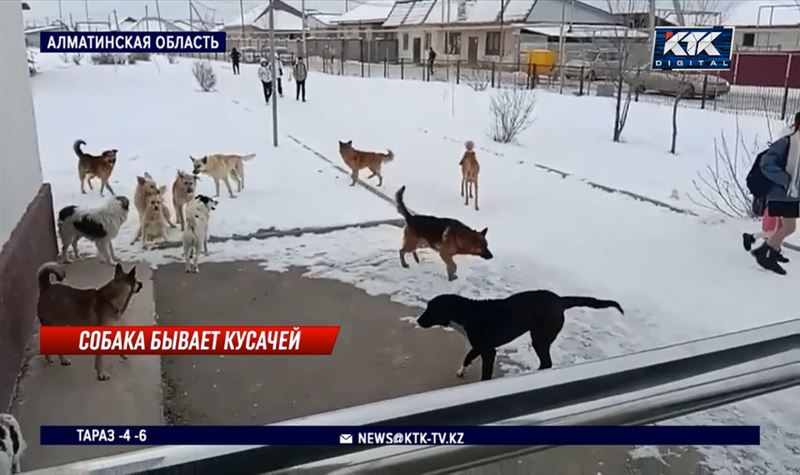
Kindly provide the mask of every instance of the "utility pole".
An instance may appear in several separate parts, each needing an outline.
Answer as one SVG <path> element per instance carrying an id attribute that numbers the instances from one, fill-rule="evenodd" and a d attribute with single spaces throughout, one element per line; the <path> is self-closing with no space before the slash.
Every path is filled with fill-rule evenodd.
<path id="1" fill-rule="evenodd" d="M 145 19 L 146 31 L 150 32 L 149 25 L 149 15 L 148 6 L 149 5 L 145 4 Z"/>
<path id="2" fill-rule="evenodd" d="M 120 28 L 117 14 L 116 10 L 113 10 L 115 22 L 117 32 L 118 31 L 120 31 Z"/>
<path id="3" fill-rule="evenodd" d="M 84 0 L 85 13 L 87 24 L 87 28 L 88 26 L 89 19 L 88 0 Z"/>
<path id="4" fill-rule="evenodd" d="M 499 22 L 500 34 L 499 32 L 500 39 L 499 58 L 500 66 L 502 66 L 503 59 L 504 53 L 504 47 L 503 28 L 504 18 L 505 0 L 500 0 L 500 5 Z"/>
<path id="5" fill-rule="evenodd" d="M 158 0 L 155 0 L 155 3 L 157 11 L 157 15 L 159 22 L 159 31 L 163 31 L 163 21 L 160 13 L 160 9 Z"/>
<path id="6" fill-rule="evenodd" d="M 682 8 L 680 2 L 680 0 L 673 0 L 673 4 L 676 14 L 679 25 L 680 26 L 684 26 L 686 25 L 684 16 Z"/>
<path id="7" fill-rule="evenodd" d="M 193 24 L 193 11 L 192 7 L 191 0 L 188 1 L 189 9 L 189 19 L 190 31 L 194 31 Z"/>
<path id="8" fill-rule="evenodd" d="M 307 56 L 306 33 L 307 23 L 307 19 L 305 7 L 305 0 L 301 0 L 302 20 L 302 56 Z"/>
<path id="9" fill-rule="evenodd" d="M 649 0 L 648 30 L 649 40 L 649 44 L 652 49 L 654 44 L 655 30 L 655 13 L 656 9 L 655 0 Z"/>
<path id="10" fill-rule="evenodd" d="M 59 20 L 61 23 L 62 29 L 64 25 L 64 24 L 62 8 L 62 4 L 61 0 L 58 0 L 59 14 Z"/>
<path id="11" fill-rule="evenodd" d="M 273 137 L 273 141 L 274 147 L 278 147 L 278 112 L 277 110 L 278 96 L 276 88 L 277 83 L 276 79 L 277 75 L 275 47 L 274 18 L 274 0 L 270 0 L 269 7 L 270 10 L 269 15 L 270 43 L 271 43 L 270 59 L 272 67 L 272 95 L 273 103 L 272 107 Z"/>
<path id="12" fill-rule="evenodd" d="M 560 89 L 559 93 L 563 95 L 564 81 L 565 83 L 564 64 L 565 36 L 565 32 L 564 30 L 566 18 L 566 3 L 562 3 L 562 11 L 560 31 L 559 44 L 559 77 Z"/>
<path id="13" fill-rule="evenodd" d="M 239 1 L 240 5 L 241 25 L 241 34 L 242 38 L 240 43 L 240 47 L 244 46 L 245 34 L 245 25 L 243 7 L 243 1 L 241 0 Z M 272 5 L 272 1 L 270 0 L 270 9 Z"/>

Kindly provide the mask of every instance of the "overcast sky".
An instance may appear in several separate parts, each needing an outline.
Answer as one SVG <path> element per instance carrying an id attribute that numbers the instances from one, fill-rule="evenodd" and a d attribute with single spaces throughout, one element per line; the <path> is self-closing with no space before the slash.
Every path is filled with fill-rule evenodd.
<path id="1" fill-rule="evenodd" d="M 74 21 L 86 20 L 86 5 L 88 5 L 89 17 L 94 20 L 105 20 L 116 11 L 120 20 L 128 16 L 136 18 L 144 17 L 146 5 L 150 15 L 156 16 L 156 2 L 152 0 L 84 0 L 26 0 L 32 9 L 25 12 L 25 20 L 30 21 L 35 20 L 41 24 L 47 19 L 51 22 L 59 17 L 59 2 L 64 21 L 68 23 L 70 12 Z M 230 19 L 238 16 L 240 7 L 238 0 L 193 0 L 193 4 L 208 21 L 215 14 L 217 19 L 222 18 Z M 159 0 L 158 4 L 162 17 L 169 19 L 189 19 L 189 0 Z M 323 11 L 344 12 L 345 0 L 305 0 L 306 8 L 313 8 Z M 243 0 L 242 4 L 245 11 L 268 3 L 267 0 Z M 299 8 L 301 0 L 289 0 L 288 3 L 295 5 Z M 349 0 L 350 9 L 360 0 Z"/>

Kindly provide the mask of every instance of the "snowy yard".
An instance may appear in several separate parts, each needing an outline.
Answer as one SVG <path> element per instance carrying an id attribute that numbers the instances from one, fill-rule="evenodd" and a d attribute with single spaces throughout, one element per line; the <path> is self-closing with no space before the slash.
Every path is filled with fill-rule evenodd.
<path id="1" fill-rule="evenodd" d="M 290 78 L 284 77 L 285 98 L 279 101 L 280 148 L 272 148 L 271 108 L 265 106 L 254 65 L 242 65 L 242 75 L 232 76 L 229 65 L 216 63 L 217 92 L 199 93 L 187 59 L 169 65 L 163 57 L 131 66 L 64 65 L 58 58 L 40 55 L 43 72 L 32 80 L 44 178 L 52 183 L 56 209 L 68 204 L 99 205 L 98 191 L 81 196 L 71 143 L 84 138 L 87 152 L 118 147 L 120 158 L 111 181 L 117 193 L 132 196 L 136 176 L 147 171 L 161 184 L 171 185 L 177 169 L 190 170 L 189 157 L 218 152 L 257 153 L 246 165 L 247 187 L 236 200 L 223 195 L 210 227 L 216 237 L 250 233 L 260 229 L 344 224 L 399 217 L 393 207 L 360 187 L 348 187 L 349 178 L 289 138 L 288 134 L 339 164 L 337 140 L 352 140 L 358 149 L 394 150 L 396 160 L 384 166 L 383 191 L 390 195 L 406 184 L 406 202 L 413 211 L 457 218 L 474 228 L 489 227 L 488 240 L 495 260 L 458 257 L 459 279 L 448 283 L 439 256 L 422 250 L 422 264 L 402 269 L 396 256 L 403 232 L 391 226 L 255 241 L 231 241 L 212 246 L 210 260 L 255 259 L 272 271 L 305 265 L 312 277 L 334 278 L 415 306 L 442 292 L 485 298 L 500 297 L 524 289 L 547 288 L 562 294 L 583 294 L 619 300 L 627 313 L 622 317 L 613 312 L 572 310 L 552 353 L 556 367 L 743 329 L 796 317 L 800 308 L 800 254 L 789 252 L 788 277 L 763 272 L 741 248 L 740 233 L 757 227 L 752 222 L 712 219 L 688 199 L 696 173 L 714 160 L 713 139 L 722 132 L 733 138 L 736 116 L 692 109 L 679 110 L 678 155 L 669 155 L 671 108 L 654 104 L 632 103 L 623 143 L 611 143 L 613 100 L 537 92 L 536 123 L 513 145 L 498 145 L 488 139 L 490 91 L 474 92 L 465 85 L 309 75 L 307 103 L 296 102 Z M 702 448 L 710 466 L 724 473 L 789 473 L 800 446 L 797 388 L 686 418 L 693 423 L 755 424 L 762 426 L 762 445 L 757 448 Z M 459 194 L 459 161 L 464 139 L 476 140 L 480 165 L 481 211 L 465 206 Z M 130 244 L 138 218 L 134 209 L 116 243 L 119 257 L 161 263 L 176 259 L 178 250 L 144 252 Z M 636 193 L 701 213 L 700 219 L 589 187 L 581 178 Z M 737 118 L 749 144 L 757 135 L 760 147 L 783 126 L 755 116 Z M 532 369 L 539 363 L 523 337 L 506 348 L 514 360 Z M 575 175 L 566 179 L 535 166 L 537 162 Z M 200 192 L 213 195 L 213 182 L 207 177 L 200 182 Z M 452 355 L 454 367 L 461 355 Z"/>

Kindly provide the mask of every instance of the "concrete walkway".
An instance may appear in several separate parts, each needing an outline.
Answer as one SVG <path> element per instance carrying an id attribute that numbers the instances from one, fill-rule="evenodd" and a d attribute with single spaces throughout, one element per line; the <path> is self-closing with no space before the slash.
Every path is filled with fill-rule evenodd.
<path id="1" fill-rule="evenodd" d="M 96 380 L 93 356 L 71 356 L 72 366 L 60 366 L 56 357 L 53 364 L 47 364 L 43 356 L 39 355 L 38 324 L 37 330 L 28 346 L 29 359 L 22 375 L 12 409 L 21 424 L 28 446 L 23 462 L 24 469 L 29 470 L 118 453 L 137 448 L 121 446 L 92 447 L 54 446 L 42 447 L 39 443 L 39 426 L 44 425 L 163 425 L 160 359 L 156 356 L 131 356 L 124 361 L 116 357 L 106 357 L 106 366 L 112 378 L 107 381 Z M 148 265 L 138 265 L 137 277 L 143 284 L 143 288 L 132 300 L 122 322 L 133 325 L 153 325 L 154 319 L 152 273 Z M 92 259 L 68 265 L 66 284 L 85 288 L 101 286 L 113 277 L 113 269 Z M 124 264 L 127 271 L 130 264 Z"/>

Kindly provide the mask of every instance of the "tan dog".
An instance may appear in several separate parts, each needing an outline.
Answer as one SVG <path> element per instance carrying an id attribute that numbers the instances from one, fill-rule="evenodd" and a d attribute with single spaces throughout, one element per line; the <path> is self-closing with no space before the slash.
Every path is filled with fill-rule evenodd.
<path id="1" fill-rule="evenodd" d="M 73 150 L 79 159 L 78 165 L 78 169 L 81 191 L 85 195 L 84 180 L 88 183 L 90 190 L 94 190 L 91 181 L 95 177 L 99 178 L 101 181 L 100 196 L 104 196 L 103 191 L 106 187 L 113 196 L 115 194 L 109 183 L 117 158 L 118 149 L 111 149 L 103 151 L 99 156 L 92 155 L 84 152 L 81 147 L 86 144 L 84 140 L 77 140 L 73 145 Z"/>
<path id="2" fill-rule="evenodd" d="M 478 175 L 481 170 L 474 151 L 474 141 L 468 140 L 465 144 L 466 150 L 459 164 L 461 168 L 462 175 L 461 188 L 461 196 L 465 198 L 465 205 L 469 205 L 469 198 L 473 198 L 473 186 L 474 188 L 474 199 L 475 211 L 479 210 L 478 203 Z"/>
<path id="3" fill-rule="evenodd" d="M 377 186 L 381 186 L 383 178 L 380 172 L 383 163 L 393 161 L 394 157 L 393 151 L 389 150 L 385 153 L 380 153 L 357 150 L 352 145 L 352 140 L 345 142 L 339 141 L 339 151 L 345 163 L 352 171 L 351 175 L 352 181 L 350 186 L 355 186 L 358 179 L 360 169 L 368 168 L 372 173 L 367 179 L 377 176 L 379 181 Z"/>
<path id="4" fill-rule="evenodd" d="M 166 232 L 167 224 L 163 210 L 163 196 L 159 193 L 149 197 L 142 215 L 140 215 L 140 224 L 138 234 L 131 243 L 132 245 L 141 238 L 143 248 L 147 248 L 148 242 L 153 241 L 157 239 L 166 240 Z"/>
<path id="5" fill-rule="evenodd" d="M 405 219 L 406 223 L 402 247 L 399 251 L 401 265 L 405 268 L 409 267 L 405 259 L 405 254 L 411 253 L 417 263 L 421 262 L 416 252 L 418 248 L 428 247 L 437 251 L 446 265 L 448 280 L 455 280 L 457 267 L 453 259 L 457 255 L 475 255 L 487 260 L 493 258 L 493 254 L 489 250 L 486 238 L 488 228 L 478 231 L 472 229 L 455 219 L 416 214 L 412 214 L 405 205 L 403 199 L 405 187 L 401 187 L 396 194 L 397 209 Z"/>
<path id="6" fill-rule="evenodd" d="M 224 181 L 231 198 L 235 198 L 228 177 L 232 178 L 236 181 L 238 193 L 244 190 L 244 166 L 243 162 L 254 158 L 255 154 L 242 155 L 230 154 L 213 154 L 196 159 L 190 156 L 193 167 L 193 174 L 196 175 L 203 173 L 212 177 L 214 181 L 216 192 L 215 197 L 218 197 L 220 189 L 219 184 L 220 180 Z"/>
<path id="7" fill-rule="evenodd" d="M 185 224 L 184 205 L 189 202 L 194 198 L 198 176 L 178 170 L 177 174 L 172 186 L 172 199 L 176 214 L 176 218 L 182 231 L 185 230 Z"/>
<path id="8" fill-rule="evenodd" d="M 171 221 L 171 213 L 169 209 L 166 205 L 165 197 L 167 190 L 165 184 L 159 187 L 153 178 L 146 171 L 143 176 L 137 176 L 137 183 L 134 195 L 134 203 L 139 215 L 140 224 L 141 226 L 142 217 L 145 211 L 151 196 L 161 196 L 161 203 L 160 207 L 167 225 L 172 228 L 178 227 Z M 137 241 L 139 234 L 137 233 Z"/>
<path id="9" fill-rule="evenodd" d="M 95 289 L 79 289 L 58 283 L 51 283 L 51 276 L 55 275 L 60 283 L 66 276 L 65 268 L 53 262 L 42 265 L 38 270 L 39 294 L 37 309 L 38 318 L 42 326 L 104 326 L 116 324 L 124 313 L 133 295 L 141 291 L 142 283 L 136 279 L 136 267 L 126 273 L 120 264 L 116 264 L 113 278 L 102 287 Z M 95 370 L 99 380 L 107 380 L 110 376 L 103 370 L 102 355 L 95 355 Z M 70 360 L 59 354 L 61 365 L 71 365 Z M 48 363 L 52 361 L 51 355 L 44 356 Z"/>

